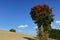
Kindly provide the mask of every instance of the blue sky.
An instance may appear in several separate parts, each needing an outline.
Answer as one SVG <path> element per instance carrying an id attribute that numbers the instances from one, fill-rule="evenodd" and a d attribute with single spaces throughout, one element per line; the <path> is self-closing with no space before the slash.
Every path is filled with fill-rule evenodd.
<path id="1" fill-rule="evenodd" d="M 52 21 L 52 28 L 59 29 L 60 29 L 60 13 L 59 15 L 60 11 L 60 0 L 0 0 L 0 30 L 8 30 L 12 28 L 17 30 L 16 31 L 21 33 L 28 34 L 32 34 L 32 35 L 36 34 L 36 25 L 35 25 L 33 20 L 31 19 L 30 15 L 30 11 L 32 7 L 38 4 L 43 4 L 41 5 L 45 4 L 50 6 L 49 7 L 53 8 L 52 13 L 55 14 L 54 19 L 55 19 L 53 23 Z"/>

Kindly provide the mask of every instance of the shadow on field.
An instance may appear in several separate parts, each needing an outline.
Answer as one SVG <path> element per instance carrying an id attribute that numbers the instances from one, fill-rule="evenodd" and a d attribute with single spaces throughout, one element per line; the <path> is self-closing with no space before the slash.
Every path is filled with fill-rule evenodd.
<path id="1" fill-rule="evenodd" d="M 25 39 L 30 40 L 35 40 L 33 39 L 28 37 L 24 37 Z"/>

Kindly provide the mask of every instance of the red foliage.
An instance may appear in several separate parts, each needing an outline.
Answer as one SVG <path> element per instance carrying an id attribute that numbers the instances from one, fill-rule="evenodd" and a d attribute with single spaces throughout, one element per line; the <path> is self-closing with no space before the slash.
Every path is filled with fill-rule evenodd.
<path id="1" fill-rule="evenodd" d="M 48 7 L 50 6 L 45 5 L 37 5 L 33 7 L 32 10 L 37 11 L 38 9 L 42 9 L 44 13 L 45 12 L 51 12 L 52 10 L 52 9 Z"/>

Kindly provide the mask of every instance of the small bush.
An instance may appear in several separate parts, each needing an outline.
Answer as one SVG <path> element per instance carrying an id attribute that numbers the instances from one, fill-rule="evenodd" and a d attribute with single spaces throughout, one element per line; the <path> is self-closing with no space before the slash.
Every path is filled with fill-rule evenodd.
<path id="1" fill-rule="evenodd" d="M 16 30 L 15 29 L 11 29 L 8 31 L 12 32 L 16 32 Z"/>

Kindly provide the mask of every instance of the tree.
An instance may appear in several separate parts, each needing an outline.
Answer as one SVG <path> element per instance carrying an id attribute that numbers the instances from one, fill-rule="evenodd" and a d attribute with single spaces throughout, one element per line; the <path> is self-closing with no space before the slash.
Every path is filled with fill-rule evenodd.
<path id="1" fill-rule="evenodd" d="M 16 30 L 15 29 L 11 29 L 8 31 L 12 32 L 16 32 Z"/>
<path id="2" fill-rule="evenodd" d="M 38 27 L 38 39 L 41 40 L 48 40 L 49 35 L 48 34 L 51 28 L 51 22 L 53 22 L 54 18 L 53 17 L 54 15 L 52 13 L 52 8 L 48 8 L 50 7 L 46 5 L 37 5 L 32 8 L 31 9 L 30 13 L 31 17 L 34 21 L 35 25 L 36 23 Z"/>
<path id="3" fill-rule="evenodd" d="M 49 32 L 49 37 L 57 40 L 60 40 L 60 30 L 58 29 L 51 29 L 50 34 Z"/>

